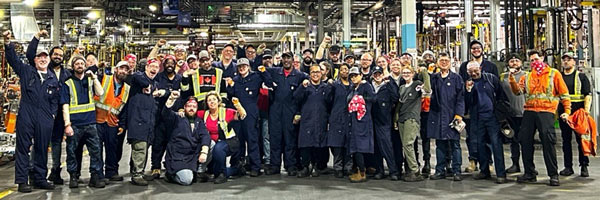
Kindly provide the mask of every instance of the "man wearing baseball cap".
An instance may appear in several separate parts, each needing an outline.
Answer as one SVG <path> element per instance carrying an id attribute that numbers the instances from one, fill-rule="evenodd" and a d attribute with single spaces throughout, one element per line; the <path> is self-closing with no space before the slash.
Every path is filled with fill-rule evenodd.
<path id="1" fill-rule="evenodd" d="M 525 96 L 522 94 L 517 95 L 512 92 L 508 78 L 510 75 L 514 76 L 516 80 L 520 80 L 521 76 L 527 76 L 527 72 L 522 69 L 522 59 L 520 55 L 516 53 L 511 53 L 506 58 L 508 65 L 508 70 L 500 75 L 500 81 L 504 91 L 508 98 L 508 102 L 510 103 L 510 115 L 507 119 L 508 122 L 515 134 L 510 140 L 510 145 L 512 165 L 506 169 L 506 173 L 510 174 L 513 173 L 521 172 L 520 161 L 521 147 L 518 141 L 518 136 L 520 129 L 523 116 L 525 100 Z"/>
<path id="2" fill-rule="evenodd" d="M 332 40 L 333 39 L 329 36 L 325 36 L 322 41 L 316 53 L 315 58 L 317 63 L 323 62 L 324 61 L 329 62 L 333 69 L 334 79 L 336 79 L 339 70 L 339 66 L 342 62 L 341 57 L 341 48 L 339 45 L 335 44 L 331 45 L 328 49 L 329 50 L 328 57 L 324 59 L 324 54 L 327 47 L 327 46 L 331 44 Z"/>
<path id="3" fill-rule="evenodd" d="M 314 52 L 312 49 L 308 48 L 302 51 L 302 60 L 301 66 L 302 72 L 309 73 L 311 65 L 315 63 L 314 58 L 313 60 Z"/>
<path id="4" fill-rule="evenodd" d="M 499 77 L 497 66 L 493 63 L 485 59 L 484 58 L 484 47 L 482 43 L 476 40 L 472 40 L 469 45 L 472 58 L 468 61 L 462 63 L 459 69 L 459 74 L 465 82 L 471 78 L 467 71 L 467 64 L 471 61 L 475 61 L 480 64 L 481 72 L 485 72 L 490 73 L 497 77 Z M 469 167 L 465 168 L 465 172 L 472 172 L 477 170 L 477 156 L 478 152 L 477 145 L 477 141 L 475 136 L 471 137 L 471 132 L 469 127 L 470 123 L 468 116 L 465 119 L 467 134 L 467 147 L 469 154 Z M 467 106 L 465 112 L 465 113 L 469 113 Z M 479 166 L 482 167 L 490 167 L 488 166 Z"/>
<path id="5" fill-rule="evenodd" d="M 36 51 L 34 59 L 35 67 L 29 65 L 21 62 L 15 50 L 15 45 L 10 42 L 11 36 L 11 31 L 5 31 L 3 35 L 6 53 L 5 58 L 11 67 L 20 79 L 21 90 L 22 94 L 19 105 L 18 118 L 16 125 L 15 172 L 15 184 L 18 184 L 18 191 L 26 193 L 32 191 L 32 186 L 41 189 L 54 190 L 54 185 L 46 180 L 47 170 L 47 149 L 51 138 L 54 121 L 52 114 L 56 114 L 58 109 L 59 91 L 59 81 L 53 73 L 48 73 L 49 55 L 46 50 L 42 50 Z M 33 182 L 28 183 L 30 160 L 29 153 L 33 142 L 33 151 L 40 152 L 33 155 Z"/>
<path id="6" fill-rule="evenodd" d="M 205 98 L 207 93 L 211 91 L 215 91 L 223 96 L 227 96 L 225 89 L 226 82 L 223 80 L 224 76 L 222 68 L 218 68 L 211 65 L 210 60 L 210 56 L 208 51 L 204 50 L 199 53 L 198 59 L 200 66 L 197 70 L 191 69 L 183 73 L 181 84 L 182 96 L 183 98 L 187 98 L 190 96 L 194 96 L 201 104 Z M 232 47 L 226 47 L 228 48 L 222 51 L 226 51 Z M 222 64 L 225 60 L 218 62 Z M 231 60 L 231 64 L 235 64 Z"/>
<path id="7" fill-rule="evenodd" d="M 569 91 L 569 95 L 571 102 L 571 110 L 576 111 L 582 108 L 588 113 L 590 112 L 592 100 L 592 94 L 590 82 L 586 75 L 577 70 L 575 54 L 572 52 L 568 52 L 562 55 L 562 71 L 561 73 L 564 81 Z M 589 173 L 587 168 L 589 164 L 589 157 L 584 155 L 581 140 L 581 135 L 577 133 L 563 120 L 559 120 L 562 138 L 562 148 L 564 156 L 564 168 L 559 174 L 563 176 L 569 176 L 574 174 L 573 166 L 572 143 L 573 135 L 575 135 L 575 139 L 578 145 L 578 151 L 579 165 L 581 168 L 580 175 L 583 177 L 588 177 Z M 562 106 L 559 106 L 558 112 L 560 113 L 564 110 Z"/>

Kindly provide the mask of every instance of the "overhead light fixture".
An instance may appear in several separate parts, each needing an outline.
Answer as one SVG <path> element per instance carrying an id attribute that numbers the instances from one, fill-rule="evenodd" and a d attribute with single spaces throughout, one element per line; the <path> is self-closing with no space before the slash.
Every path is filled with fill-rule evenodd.
<path id="1" fill-rule="evenodd" d="M 87 18 L 91 20 L 95 20 L 99 18 L 100 18 L 100 12 L 98 11 L 91 11 L 87 14 Z"/>
<path id="2" fill-rule="evenodd" d="M 29 6 L 33 7 L 37 5 L 38 3 L 38 1 L 36 0 L 24 0 L 23 3 Z"/>
<path id="3" fill-rule="evenodd" d="M 158 9 L 156 5 L 152 4 L 153 5 L 149 5 L 149 10 L 152 12 L 154 12 Z"/>
<path id="4" fill-rule="evenodd" d="M 83 7 L 79 6 L 81 7 L 73 7 L 73 10 L 90 10 L 93 8 L 88 6 L 89 7 Z"/>

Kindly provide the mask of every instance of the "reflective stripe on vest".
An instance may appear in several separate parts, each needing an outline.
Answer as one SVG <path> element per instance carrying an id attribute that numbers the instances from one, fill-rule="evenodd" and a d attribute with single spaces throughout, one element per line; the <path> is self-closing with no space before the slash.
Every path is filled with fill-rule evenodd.
<path id="1" fill-rule="evenodd" d="M 228 124 L 226 120 L 226 108 L 220 107 L 218 113 L 218 123 L 221 130 L 223 130 L 225 137 L 225 139 L 229 139 L 235 136 L 236 135 L 234 130 L 232 129 L 228 131 Z M 204 113 L 204 122 L 206 123 L 207 120 L 210 114 L 210 112 L 211 111 L 207 110 Z"/>
<path id="2" fill-rule="evenodd" d="M 90 112 L 95 110 L 95 108 L 92 91 L 93 89 L 93 81 L 88 76 L 88 96 L 89 100 L 87 104 L 80 104 L 78 103 L 76 87 L 75 86 L 73 79 L 69 79 L 64 83 L 69 86 L 70 90 L 70 94 L 69 113 L 72 114 Z"/>
<path id="3" fill-rule="evenodd" d="M 546 93 L 542 93 L 532 94 L 531 93 L 529 86 L 529 82 L 533 74 L 533 72 L 530 73 L 526 75 L 525 80 L 526 88 L 525 86 L 526 92 L 526 101 L 538 99 L 546 100 L 551 101 L 557 101 L 561 98 L 554 96 L 552 92 L 554 87 L 554 83 L 553 81 L 556 71 L 555 69 L 550 69 L 548 80 L 547 84 Z"/>
<path id="4" fill-rule="evenodd" d="M 570 94 L 569 97 L 572 103 L 573 102 L 583 102 L 585 97 L 581 93 L 581 81 L 579 77 L 579 71 L 575 71 L 574 86 L 574 94 Z"/>
<path id="5" fill-rule="evenodd" d="M 192 75 L 192 83 L 194 91 L 194 98 L 195 96 L 198 101 L 203 101 L 209 91 L 203 92 L 200 91 L 200 78 L 199 71 L 195 71 L 197 72 Z M 218 68 L 214 68 L 215 70 L 215 75 L 216 79 L 215 86 L 215 91 L 220 94 L 220 89 L 222 78 L 223 71 L 222 70 Z M 226 98 L 226 96 L 224 97 L 222 93 L 221 96 L 222 98 Z M 182 86 L 182 90 L 187 91 L 183 88 Z"/>
<path id="6" fill-rule="evenodd" d="M 113 88 L 114 81 L 113 76 L 109 75 L 105 75 L 102 82 L 104 93 L 100 98 L 95 104 L 96 107 L 110 112 L 115 115 L 119 115 L 128 99 L 130 87 L 127 83 L 122 83 L 124 84 L 121 88 L 120 87 L 121 91 L 118 96 L 113 98 L 121 98 L 121 103 L 118 108 L 114 108 L 107 104 L 106 103 L 106 98 L 109 93 L 113 93 L 110 95 L 114 95 L 114 91 L 110 90 Z"/>

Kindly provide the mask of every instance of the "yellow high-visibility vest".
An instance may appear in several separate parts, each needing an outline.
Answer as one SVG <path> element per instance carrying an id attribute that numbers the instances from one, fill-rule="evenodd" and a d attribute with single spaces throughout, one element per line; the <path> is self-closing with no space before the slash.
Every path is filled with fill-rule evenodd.
<path id="1" fill-rule="evenodd" d="M 234 129 L 228 130 L 228 124 L 226 120 L 226 108 L 222 107 L 220 107 L 218 111 L 218 122 L 220 129 L 224 132 L 225 138 L 225 139 L 229 139 L 235 136 L 236 135 Z M 207 109 L 204 113 L 204 122 L 205 124 L 210 114 L 210 111 L 208 110 Z"/>
<path id="2" fill-rule="evenodd" d="M 88 103 L 84 104 L 80 104 L 78 101 L 76 88 L 74 82 L 72 78 L 68 79 L 65 83 L 70 89 L 70 94 L 69 113 L 72 114 L 90 112 L 95 110 L 95 107 L 93 99 L 93 92 L 92 94 L 93 86 L 93 82 L 91 78 L 87 76 L 88 80 L 88 97 L 89 99 Z"/>

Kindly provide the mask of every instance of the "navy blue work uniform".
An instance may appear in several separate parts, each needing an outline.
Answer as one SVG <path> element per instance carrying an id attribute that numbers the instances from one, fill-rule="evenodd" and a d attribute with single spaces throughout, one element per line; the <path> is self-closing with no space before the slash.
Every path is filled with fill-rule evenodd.
<path id="1" fill-rule="evenodd" d="M 437 161 L 436 168 L 436 174 L 445 172 L 446 161 L 446 156 L 451 153 L 453 174 L 459 174 L 462 160 L 460 144 L 460 136 L 458 132 L 450 127 L 449 125 L 454 119 L 456 115 L 463 116 L 465 108 L 464 99 L 464 83 L 462 79 L 458 74 L 451 72 L 446 77 L 442 78 L 441 73 L 431 74 L 431 82 L 432 92 L 430 111 L 428 118 L 427 127 L 428 137 L 436 140 L 436 157 Z"/>
<path id="2" fill-rule="evenodd" d="M 329 153 L 326 148 L 327 146 L 327 137 L 326 132 L 327 128 L 328 110 L 327 106 L 330 100 L 329 96 L 332 90 L 330 85 L 325 83 L 321 83 L 318 85 L 314 85 L 311 83 L 306 87 L 302 86 L 294 91 L 294 101 L 296 101 L 300 108 L 301 117 L 298 136 L 298 143 L 301 159 L 301 166 L 306 169 L 308 169 L 310 163 L 319 163 L 323 162 L 322 159 L 325 159 L 323 153 Z"/>
<path id="3" fill-rule="evenodd" d="M 236 51 L 237 51 L 236 55 L 238 60 L 239 59 L 242 58 L 246 58 L 248 59 L 250 64 L 250 69 L 251 67 L 252 71 L 258 71 L 258 67 L 262 65 L 262 57 L 264 54 L 264 53 L 260 55 L 255 55 L 257 56 L 253 59 L 247 58 L 246 54 L 246 47 L 238 46 Z M 254 49 L 257 50 L 257 48 Z"/>
<path id="4" fill-rule="evenodd" d="M 247 114 L 245 118 L 239 122 L 241 126 L 236 132 L 239 140 L 240 140 L 240 146 L 239 151 L 233 159 L 241 159 L 246 154 L 246 144 L 247 142 L 250 166 L 252 171 L 260 171 L 261 165 L 261 161 L 258 140 L 260 136 L 258 130 L 258 122 L 259 112 L 257 103 L 258 101 L 259 91 L 262 86 L 263 82 L 268 86 L 272 86 L 271 75 L 265 71 L 266 72 L 250 72 L 244 77 L 238 74 L 234 78 L 233 76 L 234 86 L 226 88 L 229 96 L 237 97 L 244 108 Z"/>
<path id="5" fill-rule="evenodd" d="M 296 171 L 296 166 L 297 134 L 295 133 L 293 121 L 295 115 L 299 113 L 297 105 L 293 102 L 293 93 L 301 84 L 303 80 L 307 79 L 307 75 L 293 68 L 286 76 L 283 66 L 279 68 L 266 68 L 272 78 L 274 84 L 273 91 L 269 94 L 271 104 L 269 108 L 269 121 L 274 123 L 269 123 L 270 138 L 271 146 L 271 169 L 280 172 L 282 159 L 281 158 L 283 152 L 284 160 L 284 168 L 289 172 L 287 173 Z"/>
<path id="6" fill-rule="evenodd" d="M 478 148 L 478 140 L 477 135 L 471 132 L 471 130 L 475 130 L 470 128 L 471 124 L 471 118 L 465 118 L 464 120 L 466 124 L 467 137 L 466 141 L 469 156 L 469 160 L 477 160 Z M 480 64 L 480 68 L 482 73 L 484 72 L 492 74 L 497 77 L 499 77 L 499 73 L 496 65 L 488 60 L 482 59 L 482 63 Z M 467 71 L 467 67 L 468 61 L 467 62 L 463 62 L 460 66 L 459 70 L 459 74 L 463 80 L 465 82 L 471 79 Z M 469 107 L 465 107 L 465 113 L 469 113 Z"/>
<path id="7" fill-rule="evenodd" d="M 202 118 L 196 117 L 192 120 L 186 117 L 182 117 L 167 107 L 163 107 L 161 113 L 161 117 L 166 128 L 172 131 L 168 140 L 165 158 L 165 167 L 167 176 L 174 176 L 179 171 L 185 169 L 196 171 L 198 166 L 198 160 L 202 147 L 203 146 L 210 146 L 210 137 L 203 121 Z"/>
<path id="8" fill-rule="evenodd" d="M 24 184 L 28 182 L 28 174 L 30 163 L 30 159 L 29 154 L 32 141 L 35 141 L 33 151 L 38 152 L 34 155 L 33 162 L 33 175 L 34 185 L 39 184 L 46 184 L 47 166 L 47 150 L 52 134 L 55 116 L 58 109 L 59 95 L 59 82 L 54 74 L 46 72 L 41 75 L 34 66 L 28 65 L 21 62 L 15 51 L 14 44 L 5 45 L 5 57 L 14 71 L 20 77 L 21 96 L 16 125 L 15 174 L 15 184 Z"/>
<path id="9" fill-rule="evenodd" d="M 165 128 L 165 123 L 156 123 L 154 131 L 155 136 L 153 142 L 152 146 L 151 165 L 151 169 L 161 169 L 161 162 L 166 149 L 169 136 L 171 130 Z M 177 90 L 180 88 L 182 77 L 180 74 L 175 74 L 173 79 L 169 79 L 167 71 L 164 71 L 156 75 L 155 79 L 157 83 L 157 90 L 164 89 L 166 92 L 164 96 L 157 98 L 158 104 L 158 115 L 156 117 L 157 122 L 162 122 L 162 116 L 160 114 L 165 105 L 168 98 L 171 90 Z"/>
<path id="10" fill-rule="evenodd" d="M 334 161 L 333 166 L 334 170 L 339 171 L 343 171 L 350 172 L 352 165 L 352 161 L 348 149 L 348 144 L 350 132 L 350 114 L 348 111 L 348 103 L 347 99 L 351 89 L 350 82 L 348 85 L 344 85 L 341 80 L 336 80 L 332 85 L 332 90 L 330 94 L 331 102 L 331 110 L 329 118 L 329 127 L 327 135 L 327 146 L 331 147 Z"/>
<path id="11" fill-rule="evenodd" d="M 61 168 L 60 169 L 61 161 L 62 144 L 64 133 L 64 121 L 62 113 L 62 107 L 58 106 L 58 108 L 56 112 L 54 122 L 51 140 L 52 158 L 53 161 L 52 166 L 52 170 L 55 171 L 55 174 L 59 175 Z M 48 72 L 53 73 L 57 78 L 59 83 L 59 87 L 72 75 L 68 70 L 64 69 L 62 65 L 58 66 L 60 70 L 60 74 L 56 74 L 54 70 L 55 67 L 53 62 L 49 62 L 48 67 Z M 31 66 L 35 66 L 34 60 L 39 41 L 35 36 L 30 42 L 27 48 L 26 52 L 26 56 Z"/>
<path id="12" fill-rule="evenodd" d="M 465 97 L 465 102 L 469 107 L 471 122 L 471 133 L 476 134 L 478 152 L 477 157 L 481 167 L 480 169 L 482 174 L 491 175 L 488 166 L 491 159 L 489 154 L 493 154 L 494 161 L 497 177 L 506 177 L 504 158 L 502 135 L 500 133 L 500 125 L 494 113 L 494 107 L 498 100 L 508 102 L 508 99 L 501 86 L 498 77 L 486 72 L 481 72 L 481 78 L 474 80 L 474 85 L 470 92 L 466 92 Z M 491 143 L 491 153 L 486 143 Z"/>
<path id="13" fill-rule="evenodd" d="M 154 80 L 149 78 L 144 72 L 135 72 L 128 80 L 131 87 L 130 90 L 129 98 L 127 109 L 127 120 L 128 132 L 127 139 L 129 143 L 136 141 L 150 142 L 153 141 L 154 134 L 153 132 L 155 124 L 155 119 L 157 112 L 157 104 L 151 93 L 156 90 L 157 86 Z M 150 95 L 145 93 L 142 90 L 150 85 L 151 87 Z"/>
<path id="14" fill-rule="evenodd" d="M 354 85 L 347 99 L 349 103 L 355 95 L 362 96 L 365 102 L 365 106 L 366 112 L 362 118 L 358 120 L 358 116 L 357 112 L 353 112 L 350 114 L 351 122 L 351 128 L 348 148 L 354 159 L 354 163 L 361 172 L 366 170 L 364 154 L 374 154 L 374 135 L 372 115 L 372 105 L 375 101 L 375 92 L 373 87 L 364 81 L 357 86 Z"/>
<path id="15" fill-rule="evenodd" d="M 389 171 L 389 175 L 398 175 L 398 169 L 394 153 L 391 136 L 392 127 L 393 109 L 395 104 L 399 98 L 398 92 L 400 90 L 394 81 L 390 81 L 378 87 L 372 82 L 376 92 L 375 101 L 372 108 L 373 108 L 372 113 L 376 113 L 373 117 L 373 121 L 375 136 L 375 152 L 374 156 L 375 166 L 378 173 L 382 174 L 384 173 L 383 158 L 385 158 Z"/>
<path id="16" fill-rule="evenodd" d="M 212 63 L 212 67 L 221 69 L 223 71 L 222 78 L 233 78 L 238 75 L 237 64 L 236 60 L 232 60 L 229 66 L 225 67 L 222 60 L 220 61 L 216 61 Z M 240 151 L 236 152 L 232 152 L 230 161 L 230 165 L 234 167 L 238 167 L 243 164 L 241 161 L 244 153 Z M 234 120 L 227 125 L 232 128 L 236 133 L 240 132 L 241 126 L 241 121 Z M 225 97 L 221 96 L 221 97 L 227 108 L 234 108 L 232 102 Z M 223 93 L 223 88 L 221 88 L 221 92 Z M 221 81 L 224 82 L 226 81 Z"/>

